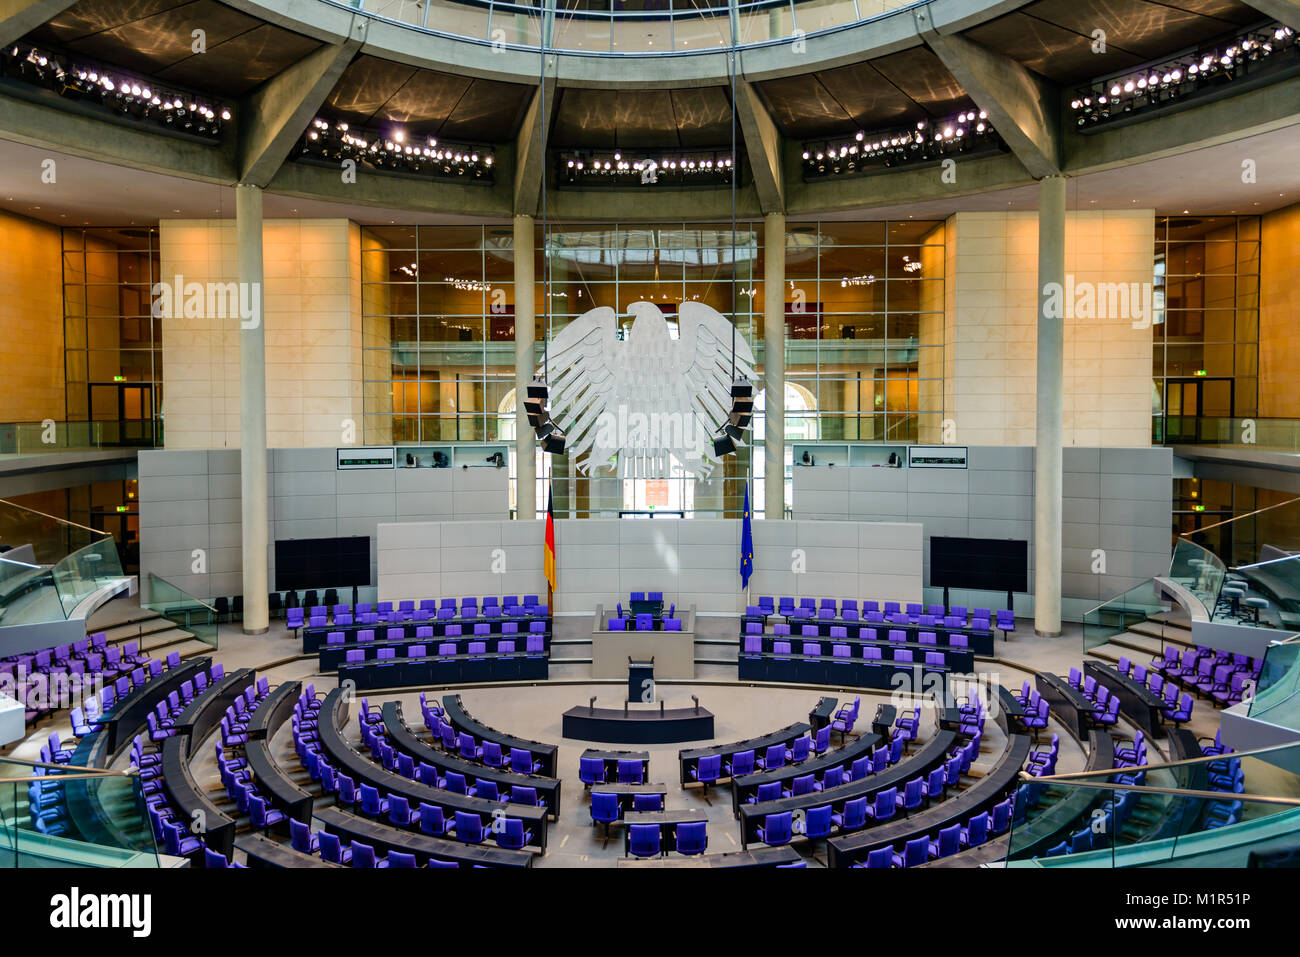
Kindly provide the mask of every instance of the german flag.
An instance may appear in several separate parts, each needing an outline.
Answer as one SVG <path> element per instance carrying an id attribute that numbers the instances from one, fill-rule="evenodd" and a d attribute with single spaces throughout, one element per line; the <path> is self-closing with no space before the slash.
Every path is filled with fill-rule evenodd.
<path id="1" fill-rule="evenodd" d="M 548 584 L 548 609 L 554 614 L 553 601 L 553 595 L 556 584 L 556 563 L 554 517 L 553 512 L 553 491 L 548 488 L 548 499 L 546 515 L 544 551 L 544 574 Z"/>

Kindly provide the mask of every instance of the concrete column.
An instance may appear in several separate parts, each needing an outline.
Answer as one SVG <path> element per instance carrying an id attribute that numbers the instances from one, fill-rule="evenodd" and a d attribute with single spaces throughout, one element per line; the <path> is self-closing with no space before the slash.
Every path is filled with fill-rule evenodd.
<path id="1" fill-rule="evenodd" d="M 1035 482 L 1035 632 L 1041 636 L 1055 636 L 1061 633 L 1062 504 L 1063 362 L 1064 318 L 1047 316 L 1048 290 L 1050 283 L 1063 290 L 1065 282 L 1066 177 L 1049 175 L 1040 181 L 1039 203 L 1038 266 L 1039 309 L 1037 327 L 1037 380 Z"/>
<path id="2" fill-rule="evenodd" d="M 242 534 L 243 631 L 246 635 L 267 633 L 269 625 L 268 600 L 268 511 L 265 336 L 264 318 L 262 192 L 258 186 L 236 185 L 236 225 L 238 276 L 241 287 L 249 289 L 254 316 L 246 321 L 240 320 L 240 391 Z"/>
<path id="3" fill-rule="evenodd" d="M 764 364 L 765 416 L 765 520 L 784 519 L 784 475 L 785 293 L 785 243 L 786 219 L 784 213 L 768 213 L 764 220 Z"/>
<path id="4" fill-rule="evenodd" d="M 533 431 L 527 419 L 524 401 L 536 367 L 534 357 L 535 296 L 534 275 L 534 219 L 527 215 L 516 215 L 513 220 L 514 282 L 516 366 L 516 468 L 517 519 L 533 520 L 537 509 L 536 490 L 535 440 Z"/>

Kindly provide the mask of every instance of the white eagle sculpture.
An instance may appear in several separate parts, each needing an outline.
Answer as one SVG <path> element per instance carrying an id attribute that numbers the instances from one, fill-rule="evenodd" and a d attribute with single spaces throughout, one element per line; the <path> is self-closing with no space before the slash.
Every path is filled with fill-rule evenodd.
<path id="1" fill-rule="evenodd" d="M 706 478 L 718 460 L 712 449 L 712 435 L 727 419 L 732 406 L 731 387 L 733 379 L 753 378 L 754 355 L 742 335 L 734 335 L 734 374 L 733 369 L 733 326 L 717 310 L 696 301 L 682 302 L 678 315 L 678 337 L 674 339 L 661 309 L 652 302 L 640 301 L 629 306 L 633 321 L 626 338 L 620 339 L 618 318 L 613 308 L 600 306 L 583 314 L 557 334 L 549 346 L 550 415 L 568 436 L 568 452 L 583 473 L 605 465 L 618 453 L 622 476 L 668 477 L 673 456 L 687 472 Z"/>

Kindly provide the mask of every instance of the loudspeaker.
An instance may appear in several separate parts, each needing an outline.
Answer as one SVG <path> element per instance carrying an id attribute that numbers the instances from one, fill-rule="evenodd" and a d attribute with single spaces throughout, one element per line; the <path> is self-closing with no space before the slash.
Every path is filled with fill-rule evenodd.
<path id="1" fill-rule="evenodd" d="M 733 382 L 730 390 L 733 404 L 726 422 L 721 425 L 713 438 L 714 454 L 719 457 L 735 452 L 738 446 L 743 444 L 744 432 L 752 423 L 754 400 L 752 382 L 742 379 Z"/>
<path id="2" fill-rule="evenodd" d="M 527 387 L 527 396 L 525 400 L 525 410 L 530 425 L 545 452 L 552 454 L 562 454 L 565 450 L 567 438 L 552 419 L 546 406 L 549 395 L 549 388 L 546 382 L 539 378 L 532 381 Z"/>

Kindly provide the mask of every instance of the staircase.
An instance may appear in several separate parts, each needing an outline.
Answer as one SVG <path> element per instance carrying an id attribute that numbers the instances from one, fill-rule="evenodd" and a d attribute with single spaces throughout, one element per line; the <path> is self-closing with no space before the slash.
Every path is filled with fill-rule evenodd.
<path id="1" fill-rule="evenodd" d="M 91 615 L 86 622 L 86 635 L 104 631 L 109 645 L 118 645 L 133 640 L 139 641 L 141 650 L 156 658 L 176 650 L 182 659 L 211 651 L 209 645 L 195 638 L 194 634 L 154 611 L 142 608 L 133 601 L 119 599 L 107 603 Z"/>
<path id="2" fill-rule="evenodd" d="M 1163 655 L 1165 647 L 1172 646 L 1178 648 L 1179 652 L 1197 647 L 1192 639 L 1192 627 L 1190 619 L 1179 610 L 1154 614 L 1111 637 L 1105 642 L 1088 651 L 1089 655 L 1113 663 L 1117 663 L 1120 657 L 1127 657 L 1135 663 L 1145 664 L 1149 660 Z"/>

